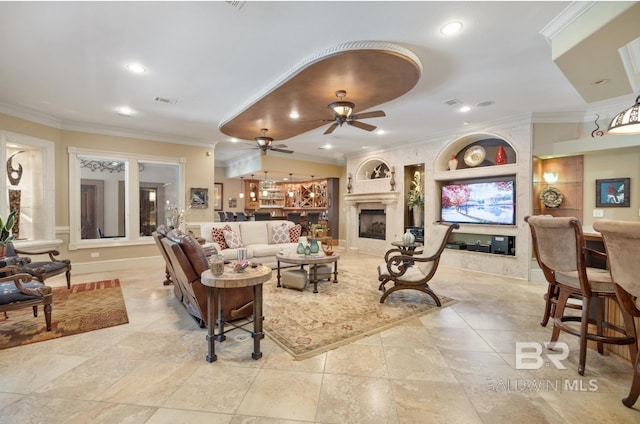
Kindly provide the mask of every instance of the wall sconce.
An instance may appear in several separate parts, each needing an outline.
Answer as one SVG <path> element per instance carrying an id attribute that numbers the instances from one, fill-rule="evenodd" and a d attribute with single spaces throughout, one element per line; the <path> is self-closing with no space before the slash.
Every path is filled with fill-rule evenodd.
<path id="1" fill-rule="evenodd" d="M 543 178 L 546 183 L 551 184 L 555 183 L 558 181 L 559 175 L 558 173 L 550 172 L 544 172 L 543 174 Z"/>
<path id="2" fill-rule="evenodd" d="M 640 122 L 639 118 L 640 106 L 640 95 L 636 99 L 635 104 L 629 108 L 621 112 L 614 117 L 611 122 L 608 129 L 608 133 L 613 134 L 640 134 Z"/>
<path id="3" fill-rule="evenodd" d="M 239 196 L 240 198 L 244 198 L 244 185 L 243 178 L 245 177 L 241 177 L 241 193 L 240 191 Z"/>

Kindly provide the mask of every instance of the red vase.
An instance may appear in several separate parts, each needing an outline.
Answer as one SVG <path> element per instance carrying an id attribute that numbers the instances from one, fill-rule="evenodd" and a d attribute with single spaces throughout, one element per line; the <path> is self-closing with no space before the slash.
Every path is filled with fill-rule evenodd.
<path id="1" fill-rule="evenodd" d="M 496 165 L 502 165 L 507 163 L 507 157 L 506 152 L 503 147 L 504 146 L 499 146 L 496 154 L 495 161 Z"/>

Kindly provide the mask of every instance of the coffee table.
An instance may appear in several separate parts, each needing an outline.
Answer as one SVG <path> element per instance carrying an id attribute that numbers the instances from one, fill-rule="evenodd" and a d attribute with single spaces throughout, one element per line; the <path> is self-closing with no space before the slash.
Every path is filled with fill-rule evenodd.
<path id="1" fill-rule="evenodd" d="M 223 274 L 219 276 L 214 276 L 209 268 L 201 273 L 201 283 L 207 287 L 208 310 L 207 323 L 208 331 L 207 335 L 208 349 L 207 362 L 212 362 L 217 360 L 214 343 L 216 318 L 213 313 L 214 296 L 217 295 L 218 301 L 218 315 L 217 319 L 218 329 L 217 338 L 219 342 L 225 340 L 224 329 L 225 321 L 222 317 L 222 313 L 224 301 L 224 290 L 229 288 L 252 287 L 254 296 L 253 305 L 253 331 L 245 330 L 243 326 L 232 324 L 234 328 L 239 328 L 250 333 L 254 340 L 254 349 L 251 357 L 256 360 L 263 356 L 260 350 L 260 340 L 264 337 L 263 328 L 263 314 L 262 310 L 263 304 L 263 283 L 269 280 L 272 275 L 272 270 L 265 266 L 250 267 L 241 272 L 234 272 L 231 266 L 227 265 Z"/>
<path id="2" fill-rule="evenodd" d="M 335 252 L 331 255 L 327 255 L 322 252 L 309 255 L 299 254 L 295 251 L 285 251 L 276 255 L 277 263 L 277 287 L 281 287 L 280 281 L 281 277 L 281 263 L 297 264 L 301 265 L 301 269 L 304 269 L 304 265 L 308 265 L 311 267 L 309 276 L 310 280 L 314 285 L 314 293 L 318 293 L 317 286 L 319 280 L 317 274 L 317 268 L 315 265 L 334 263 L 334 273 L 333 283 L 338 283 L 337 274 L 338 276 L 338 261 L 340 257 L 339 253 Z"/>

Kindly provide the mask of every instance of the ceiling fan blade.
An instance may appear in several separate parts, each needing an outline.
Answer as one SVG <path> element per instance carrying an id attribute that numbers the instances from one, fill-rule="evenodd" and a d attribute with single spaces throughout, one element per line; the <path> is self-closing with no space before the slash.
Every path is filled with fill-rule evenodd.
<path id="1" fill-rule="evenodd" d="M 372 131 L 376 129 L 378 127 L 371 125 L 358 121 L 348 121 L 347 124 L 351 125 L 364 130 L 368 131 Z"/>
<path id="2" fill-rule="evenodd" d="M 334 122 L 323 134 L 324 135 L 330 134 L 338 127 L 338 123 Z"/>
<path id="3" fill-rule="evenodd" d="M 279 144 L 277 145 L 273 145 L 272 144 L 271 149 L 274 150 L 274 148 L 287 148 L 288 146 L 284 144 Z"/>
<path id="4" fill-rule="evenodd" d="M 284 149 L 276 148 L 272 148 L 269 150 L 282 153 L 290 154 L 294 153 L 293 151 Z"/>
<path id="5" fill-rule="evenodd" d="M 384 111 L 380 110 L 377 111 L 367 112 L 354 115 L 351 116 L 351 119 L 355 120 L 359 119 L 363 119 L 381 117 L 385 117 L 386 115 Z"/>

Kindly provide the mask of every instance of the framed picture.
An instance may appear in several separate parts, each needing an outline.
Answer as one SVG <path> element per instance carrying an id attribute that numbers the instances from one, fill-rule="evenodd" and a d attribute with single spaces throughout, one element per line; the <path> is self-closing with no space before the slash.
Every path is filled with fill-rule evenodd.
<path id="1" fill-rule="evenodd" d="M 222 210 L 223 183 L 214 183 L 213 203 L 214 209 L 215 210 Z"/>
<path id="2" fill-rule="evenodd" d="M 229 198 L 228 201 L 228 207 L 231 208 L 236 208 L 237 206 L 237 199 L 235 198 Z"/>
<path id="3" fill-rule="evenodd" d="M 596 207 L 630 207 L 630 178 L 616 178 L 612 179 L 600 179 L 596 180 Z"/>
<path id="4" fill-rule="evenodd" d="M 191 208 L 201 208 L 203 209 L 208 208 L 208 188 L 190 188 L 190 204 Z"/>

